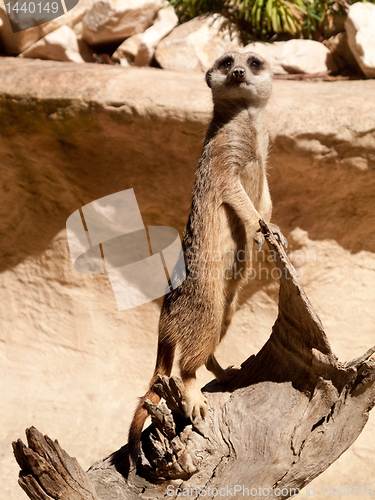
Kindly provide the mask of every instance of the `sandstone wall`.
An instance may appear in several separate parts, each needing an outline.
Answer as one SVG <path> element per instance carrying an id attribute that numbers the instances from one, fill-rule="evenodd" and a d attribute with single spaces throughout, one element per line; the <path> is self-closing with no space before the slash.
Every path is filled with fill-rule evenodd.
<path id="1" fill-rule="evenodd" d="M 210 94 L 202 75 L 174 73 L 160 70 L 7 59 L 0 59 L 0 165 L 1 173 L 0 220 L 0 364 L 1 368 L 0 457 L 0 499 L 13 500 L 26 498 L 17 484 L 17 467 L 11 455 L 10 441 L 23 435 L 24 428 L 32 424 L 59 441 L 85 468 L 126 442 L 127 428 L 138 397 L 143 394 L 152 372 L 155 357 L 160 300 L 119 313 L 107 277 L 81 274 L 73 269 L 66 242 L 65 223 L 69 215 L 87 202 L 124 189 L 134 188 L 145 225 L 170 225 L 182 231 L 187 215 L 194 175 L 211 109 Z M 323 322 L 335 353 L 344 361 L 362 354 L 374 343 L 375 254 L 375 83 L 371 81 L 320 83 L 276 81 L 267 119 L 272 142 L 269 174 L 274 207 L 274 218 L 288 238 L 290 255 L 299 272 L 306 291 Z M 270 333 L 277 312 L 277 285 L 262 252 L 255 266 L 263 279 L 254 279 L 242 294 L 241 307 L 217 355 L 224 365 L 238 364 L 261 347 Z M 327 472 L 315 481 L 315 496 L 323 499 L 322 486 L 375 484 L 374 415 L 358 440 Z M 202 368 L 201 384 L 211 378 Z"/>

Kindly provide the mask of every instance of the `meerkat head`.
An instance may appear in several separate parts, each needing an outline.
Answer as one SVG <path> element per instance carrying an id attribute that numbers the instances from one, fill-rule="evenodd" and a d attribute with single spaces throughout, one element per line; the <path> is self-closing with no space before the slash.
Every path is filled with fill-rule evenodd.
<path id="1" fill-rule="evenodd" d="M 214 103 L 225 102 L 227 103 L 236 101 L 245 103 L 248 106 L 264 106 L 270 97 L 272 85 L 272 74 L 269 63 L 261 56 L 252 52 L 242 53 L 229 52 L 218 59 L 210 70 L 206 74 L 206 82 L 212 91 Z"/>

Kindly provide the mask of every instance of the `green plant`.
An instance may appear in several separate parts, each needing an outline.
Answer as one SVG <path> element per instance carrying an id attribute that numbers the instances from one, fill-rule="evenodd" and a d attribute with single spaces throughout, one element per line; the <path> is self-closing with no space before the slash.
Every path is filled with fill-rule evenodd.
<path id="1" fill-rule="evenodd" d="M 375 0 L 249 0 L 168 0 L 174 6 L 181 23 L 185 22 L 199 15 L 211 13 L 219 13 L 238 26 L 241 31 L 255 38 L 269 39 L 276 35 L 294 37 L 298 36 L 308 38 L 323 39 L 325 30 L 333 25 L 334 14 L 345 14 L 350 4 L 360 1 L 369 1 L 375 4 Z"/>
<path id="2" fill-rule="evenodd" d="M 168 0 L 174 7 L 181 22 L 184 22 L 202 14 L 211 13 L 220 13 L 236 24 L 242 29 L 255 33 L 262 33 L 262 35 L 286 32 L 295 35 L 300 31 L 302 25 L 303 17 L 306 11 L 304 0 Z"/>
<path id="3" fill-rule="evenodd" d="M 288 33 L 295 35 L 300 32 L 304 14 L 306 13 L 305 5 L 303 0 L 255 0 L 255 2 L 250 0 L 244 0 L 243 4 L 253 4 L 249 10 L 251 13 L 251 20 L 252 28 L 260 32 L 264 35 L 268 33 Z"/>
<path id="4" fill-rule="evenodd" d="M 306 13 L 303 20 L 302 29 L 303 33 L 309 38 L 313 38 L 316 32 L 323 32 L 325 27 L 332 25 L 333 21 L 333 16 L 334 12 L 333 8 L 336 2 L 328 0 L 313 0 L 305 2 L 306 6 Z M 317 39 L 322 37 L 321 34 Z"/>

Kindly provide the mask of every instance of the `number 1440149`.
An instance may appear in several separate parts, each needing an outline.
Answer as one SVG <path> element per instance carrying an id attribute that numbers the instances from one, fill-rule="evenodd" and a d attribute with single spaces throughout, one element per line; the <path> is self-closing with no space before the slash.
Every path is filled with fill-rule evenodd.
<path id="1" fill-rule="evenodd" d="M 22 12 L 26 14 L 42 13 L 44 12 L 49 13 L 51 12 L 55 14 L 59 11 L 59 6 L 57 2 L 41 2 L 37 3 L 33 2 L 17 2 L 13 5 L 9 2 L 5 4 L 8 13 L 17 12 Z"/>
<path id="2" fill-rule="evenodd" d="M 354 496 L 372 496 L 374 491 L 373 486 L 369 485 L 363 485 L 359 486 L 355 485 L 355 486 L 344 485 L 339 487 L 329 486 L 331 487 L 322 486 L 323 496 Z"/>

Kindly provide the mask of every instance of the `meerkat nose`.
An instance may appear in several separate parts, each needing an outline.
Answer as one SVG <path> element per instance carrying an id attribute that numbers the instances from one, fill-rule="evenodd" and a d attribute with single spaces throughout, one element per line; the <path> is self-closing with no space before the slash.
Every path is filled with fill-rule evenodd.
<path id="1" fill-rule="evenodd" d="M 232 74 L 234 78 L 238 79 L 242 79 L 245 75 L 245 69 L 241 67 L 238 67 L 234 69 Z"/>

